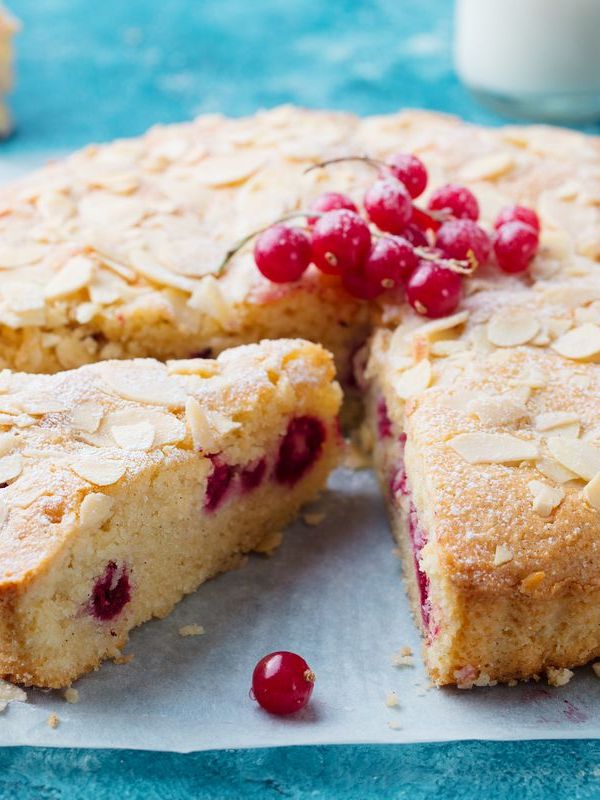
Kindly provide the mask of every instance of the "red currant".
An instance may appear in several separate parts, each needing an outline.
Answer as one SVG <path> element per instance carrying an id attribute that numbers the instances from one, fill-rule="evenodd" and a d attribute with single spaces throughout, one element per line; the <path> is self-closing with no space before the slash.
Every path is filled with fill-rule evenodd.
<path id="1" fill-rule="evenodd" d="M 413 207 L 411 223 L 424 231 L 430 230 L 437 231 L 441 225 L 443 223 L 422 209 L 415 206 Z"/>
<path id="2" fill-rule="evenodd" d="M 406 226 L 401 235 L 405 239 L 415 247 L 428 247 L 429 243 L 423 230 L 415 224 L 411 223 Z"/>
<path id="3" fill-rule="evenodd" d="M 417 157 L 411 154 L 398 153 L 392 156 L 385 162 L 389 170 L 406 188 L 413 199 L 419 196 L 425 189 L 427 185 L 428 177 L 427 171 L 422 161 Z"/>
<path id="4" fill-rule="evenodd" d="M 514 221 L 520 221 L 530 226 L 539 233 L 540 229 L 540 222 L 537 213 L 532 209 L 522 206 L 514 205 L 505 207 L 501 210 L 496 219 L 494 227 L 498 229 L 506 223 Z"/>
<path id="5" fill-rule="evenodd" d="M 475 222 L 469 219 L 460 219 L 446 221 L 438 231 L 436 237 L 436 245 L 448 259 L 469 260 L 471 253 L 478 265 L 484 264 L 490 255 L 491 243 L 488 234 Z"/>
<path id="6" fill-rule="evenodd" d="M 300 229 L 279 224 L 274 224 L 261 233 L 257 238 L 254 247 L 254 257 L 257 267 L 264 276 L 274 283 L 284 283 L 297 281 L 311 262 L 311 244 L 308 235 Z"/>
<path id="7" fill-rule="evenodd" d="M 386 178 L 380 178 L 365 192 L 364 203 L 365 209 L 370 219 L 380 230 L 395 234 L 400 234 L 412 218 L 412 203 L 409 193 L 402 183 L 394 179 Z"/>
<path id="8" fill-rule="evenodd" d="M 315 223 L 312 233 L 312 258 L 317 267 L 325 273 L 338 275 L 345 272 L 359 269 L 363 263 L 370 250 L 371 244 L 371 234 L 365 221 L 355 212 L 345 209 L 338 209 L 326 213 Z"/>
<path id="9" fill-rule="evenodd" d="M 363 268 L 364 274 L 369 282 L 381 290 L 395 288 L 404 284 L 417 264 L 418 259 L 410 242 L 401 237 L 385 237 L 377 240 L 372 248 Z"/>
<path id="10" fill-rule="evenodd" d="M 462 290 L 462 277 L 438 262 L 421 261 L 408 280 L 406 287 L 406 294 L 408 302 L 418 313 L 431 318 L 436 318 L 448 315 L 455 311 L 460 302 Z"/>
<path id="11" fill-rule="evenodd" d="M 537 231 L 529 225 L 519 221 L 512 221 L 504 224 L 497 230 L 494 246 L 494 250 L 499 267 L 506 273 L 518 273 L 526 270 L 537 252 L 539 243 L 539 237 Z"/>
<path id="12" fill-rule="evenodd" d="M 309 206 L 310 210 L 324 213 L 332 210 L 343 209 L 348 209 L 358 214 L 358 210 L 354 202 L 347 196 L 339 192 L 329 191 L 318 196 Z M 312 227 L 320 217 L 316 216 L 314 217 L 308 217 L 308 224 Z"/>
<path id="13" fill-rule="evenodd" d="M 263 657 L 255 666 L 252 678 L 252 692 L 255 700 L 268 712 L 278 715 L 285 715 L 298 711 L 308 703 L 314 687 L 315 675 L 309 667 L 305 660 L 295 653 L 284 651 L 277 651 Z"/>
<path id="14" fill-rule="evenodd" d="M 362 272 L 347 272 L 342 275 L 342 283 L 347 292 L 353 296 L 359 299 L 368 301 L 373 300 L 381 294 L 384 290 L 381 284 L 371 281 L 369 277 Z"/>
<path id="15" fill-rule="evenodd" d="M 432 210 L 441 211 L 445 211 L 455 218 L 477 220 L 479 216 L 479 208 L 477 200 L 471 191 L 465 187 L 453 184 L 447 184 L 434 191 L 429 199 L 428 208 Z"/>

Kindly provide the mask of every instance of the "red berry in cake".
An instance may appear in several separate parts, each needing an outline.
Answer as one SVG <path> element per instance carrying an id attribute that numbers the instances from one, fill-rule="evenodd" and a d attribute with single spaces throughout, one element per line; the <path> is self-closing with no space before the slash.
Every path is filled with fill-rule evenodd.
<path id="1" fill-rule="evenodd" d="M 453 313 L 460 303 L 462 292 L 462 280 L 460 275 L 438 262 L 421 261 L 408 280 L 406 287 L 406 296 L 409 303 L 418 313 L 431 318 L 439 318 Z"/>
<path id="2" fill-rule="evenodd" d="M 411 224 L 423 232 L 428 230 L 437 231 L 442 223 L 432 215 L 417 206 L 413 206 Z"/>
<path id="3" fill-rule="evenodd" d="M 342 275 L 342 284 L 349 294 L 358 299 L 369 301 L 377 298 L 384 290 L 380 284 L 372 282 L 364 272 L 347 272 Z"/>
<path id="4" fill-rule="evenodd" d="M 244 491 L 248 491 L 257 488 L 262 482 L 265 476 L 267 466 L 265 458 L 262 458 L 243 468 L 240 473 L 240 480 L 241 486 Z"/>
<path id="5" fill-rule="evenodd" d="M 316 266 L 325 273 L 339 275 L 345 272 L 359 269 L 362 265 L 370 250 L 371 244 L 371 235 L 367 224 L 357 213 L 347 209 L 341 209 L 328 212 L 318 219 L 312 231 L 312 257 Z"/>
<path id="6" fill-rule="evenodd" d="M 422 229 L 413 223 L 409 223 L 401 233 L 402 237 L 415 247 L 428 247 L 429 243 L 423 229 Z"/>
<path id="7" fill-rule="evenodd" d="M 365 262 L 363 269 L 366 279 L 380 290 L 397 288 L 405 283 L 412 271 L 417 265 L 418 259 L 410 242 L 401 237 L 387 237 L 376 240 Z"/>
<path id="8" fill-rule="evenodd" d="M 257 267 L 264 276 L 274 283 L 284 283 L 297 281 L 307 268 L 311 260 L 311 247 L 310 240 L 307 234 L 299 228 L 286 226 L 282 224 L 274 224 L 261 233 L 256 240 L 254 248 L 254 257 Z"/>
<path id="9" fill-rule="evenodd" d="M 296 654 L 288 651 L 278 651 L 265 656 L 255 666 L 252 678 L 252 695 L 259 705 L 271 714 L 280 715 L 287 715 L 298 711 L 307 705 L 314 687 L 315 675 L 303 658 Z"/>
<path id="10" fill-rule="evenodd" d="M 505 273 L 519 273 L 527 270 L 538 249 L 539 243 L 539 236 L 536 230 L 529 225 L 519 221 L 504 223 L 497 231 L 494 246 L 494 251 L 499 266 Z"/>
<path id="11" fill-rule="evenodd" d="M 419 196 L 425 189 L 427 185 L 428 177 L 427 171 L 422 161 L 417 157 L 411 154 L 400 153 L 392 156 L 385 162 L 389 170 L 394 176 L 398 180 L 404 185 L 413 199 Z"/>
<path id="12" fill-rule="evenodd" d="M 119 569 L 115 561 L 111 561 L 107 564 L 104 574 L 95 582 L 92 592 L 90 610 L 97 619 L 107 621 L 116 617 L 131 599 L 131 589 L 127 569 L 124 565 Z"/>
<path id="13" fill-rule="evenodd" d="M 442 252 L 446 258 L 471 261 L 471 254 L 479 266 L 488 260 L 492 246 L 488 235 L 485 230 L 475 222 L 469 219 L 457 219 L 445 222 L 438 231 L 436 237 L 436 245 Z"/>
<path id="14" fill-rule="evenodd" d="M 322 213 L 334 210 L 345 209 L 358 213 L 358 209 L 353 201 L 348 197 L 340 192 L 330 191 L 319 195 L 310 205 L 308 209 Z M 313 217 L 308 217 L 308 225 L 313 226 L 319 218 L 317 215 Z"/>
<path id="15" fill-rule="evenodd" d="M 459 185 L 451 184 L 447 184 L 434 191 L 430 197 L 428 207 L 431 210 L 447 212 L 450 216 L 461 219 L 470 219 L 476 221 L 479 216 L 479 208 L 478 203 L 473 193 L 467 188 Z"/>
<path id="16" fill-rule="evenodd" d="M 306 415 L 292 419 L 281 442 L 275 469 L 275 476 L 278 482 L 290 485 L 294 485 L 316 461 L 320 455 L 325 438 L 325 430 L 321 421 L 314 417 Z"/>
<path id="17" fill-rule="evenodd" d="M 233 476 L 233 468 L 229 465 L 222 461 L 216 456 L 212 456 L 211 459 L 213 468 L 211 473 L 208 478 L 207 482 L 204 506 L 206 510 L 211 511 L 215 510 L 220 504 L 224 498 L 230 486 Z"/>
<path id="18" fill-rule="evenodd" d="M 392 422 L 389 416 L 387 405 L 385 400 L 383 397 L 378 401 L 376 409 L 378 433 L 380 439 L 389 438 L 392 434 Z"/>
<path id="19" fill-rule="evenodd" d="M 380 230 L 394 234 L 400 234 L 412 218 L 412 203 L 410 195 L 404 185 L 399 181 L 389 178 L 379 178 L 366 192 L 364 198 L 364 206 L 369 218 Z"/>
<path id="20" fill-rule="evenodd" d="M 494 226 L 497 230 L 506 223 L 516 221 L 522 222 L 530 226 L 539 233 L 540 231 L 540 222 L 537 213 L 532 209 L 523 206 L 515 205 L 505 207 L 501 210 L 496 219 Z"/>

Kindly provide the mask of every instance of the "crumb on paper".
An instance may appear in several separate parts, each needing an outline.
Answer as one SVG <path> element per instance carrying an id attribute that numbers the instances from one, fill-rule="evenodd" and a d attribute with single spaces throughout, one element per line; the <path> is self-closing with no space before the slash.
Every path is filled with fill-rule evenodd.
<path id="1" fill-rule="evenodd" d="M 79 693 L 77 689 L 70 687 L 64 691 L 64 698 L 67 702 L 71 704 L 75 704 L 79 702 Z"/>
<path id="2" fill-rule="evenodd" d="M 414 666 L 413 652 L 411 647 L 407 646 L 404 646 L 393 656 L 392 660 L 392 664 L 397 667 Z"/>
<path id="3" fill-rule="evenodd" d="M 592 664 L 592 668 L 595 674 L 599 679 L 600 677 L 600 661 L 599 661 Z"/>
<path id="4" fill-rule="evenodd" d="M 255 552 L 265 555 L 270 556 L 275 552 L 282 542 L 283 535 L 281 531 L 274 531 L 265 535 L 261 540 L 254 548 Z"/>
<path id="5" fill-rule="evenodd" d="M 134 660 L 135 656 L 134 654 L 125 654 L 119 653 L 112 658 L 114 664 L 120 665 L 124 665 L 129 663 Z"/>
<path id="6" fill-rule="evenodd" d="M 0 711 L 4 711 L 8 704 L 14 701 L 19 702 L 27 702 L 27 696 L 23 689 L 8 682 L 0 679 Z"/>
<path id="7" fill-rule="evenodd" d="M 319 512 L 307 512 L 303 514 L 302 518 L 305 525 L 312 527 L 318 526 L 325 518 L 325 513 Z"/>
<path id="8" fill-rule="evenodd" d="M 564 686 L 569 683 L 574 674 L 573 671 L 566 668 L 558 668 L 548 667 L 546 671 L 547 678 L 549 686 L 559 687 Z"/>
<path id="9" fill-rule="evenodd" d="M 507 685 L 510 687 L 514 687 L 518 685 L 518 681 L 516 679 L 512 679 L 508 681 Z"/>
<path id="10" fill-rule="evenodd" d="M 179 635 L 183 637 L 189 637 L 203 635 L 205 632 L 205 628 L 201 625 L 195 623 L 191 623 L 180 627 L 178 631 Z"/>
<path id="11" fill-rule="evenodd" d="M 385 705 L 389 708 L 396 708 L 400 705 L 397 694 L 396 692 L 392 690 L 387 693 L 385 701 Z"/>
<path id="12" fill-rule="evenodd" d="M 48 717 L 47 722 L 48 726 L 53 729 L 57 728 L 60 722 L 59 716 L 53 713 Z"/>
<path id="13" fill-rule="evenodd" d="M 467 690 L 476 687 L 484 687 L 495 686 L 498 681 L 492 680 L 489 674 L 483 671 L 479 673 L 473 666 L 468 665 L 453 673 L 457 683 L 457 688 Z"/>
<path id="14" fill-rule="evenodd" d="M 388 727 L 392 730 L 402 730 L 402 726 L 397 722 L 393 721 L 389 721 L 388 723 Z"/>

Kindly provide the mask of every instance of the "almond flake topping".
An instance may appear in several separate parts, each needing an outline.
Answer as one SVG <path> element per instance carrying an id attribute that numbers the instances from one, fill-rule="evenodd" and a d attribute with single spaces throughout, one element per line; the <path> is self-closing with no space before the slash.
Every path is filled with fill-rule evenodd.
<path id="1" fill-rule="evenodd" d="M 175 408 L 184 408 L 186 394 L 175 378 L 170 378 L 162 372 L 140 372 L 134 371 L 132 375 L 114 365 L 105 374 L 105 378 L 117 394 L 124 399 L 151 405 L 162 405 Z"/>
<path id="2" fill-rule="evenodd" d="M 570 412 L 545 412 L 538 414 L 535 418 L 535 426 L 538 431 L 544 431 L 580 422 L 579 417 L 577 414 Z"/>
<path id="3" fill-rule="evenodd" d="M 600 510 L 600 472 L 583 488 L 583 494 L 588 503 L 596 510 Z"/>
<path id="4" fill-rule="evenodd" d="M 486 463 L 504 463 L 509 464 L 534 459 L 538 456 L 538 444 L 534 441 L 520 439 L 510 434 L 500 433 L 482 433 L 477 432 L 461 434 L 448 441 L 449 446 L 463 458 L 471 464 Z"/>
<path id="5" fill-rule="evenodd" d="M 536 462 L 536 469 L 546 477 L 555 482 L 560 484 L 568 482 L 572 480 L 577 480 L 578 476 L 570 470 L 566 468 L 553 458 L 545 457 Z"/>
<path id="6" fill-rule="evenodd" d="M 217 361 L 213 359 L 197 358 L 192 359 L 186 359 L 166 361 L 168 374 L 198 375 L 202 377 L 211 377 L 219 372 L 220 367 Z"/>
<path id="7" fill-rule="evenodd" d="M 564 357 L 576 360 L 584 361 L 592 359 L 600 355 L 600 326 L 591 323 L 587 323 L 569 331 L 553 343 L 552 347 L 557 352 Z"/>
<path id="8" fill-rule="evenodd" d="M 528 417 L 528 411 L 525 405 L 510 397 L 500 395 L 496 397 L 480 397 L 474 398 L 468 402 L 467 406 L 468 412 L 474 415 L 487 425 L 504 425 L 516 422 L 524 418 Z"/>
<path id="9" fill-rule="evenodd" d="M 82 256 L 75 256 L 69 260 L 52 279 L 48 283 L 45 289 L 45 297 L 51 300 L 70 295 L 82 289 L 88 285 L 92 277 L 95 262 L 89 258 Z"/>
<path id="10" fill-rule="evenodd" d="M 111 429 L 111 434 L 115 441 L 121 448 L 129 450 L 139 450 L 146 451 L 151 448 L 154 440 L 155 430 L 153 426 L 147 421 L 142 421 L 137 423 L 127 425 L 113 426 Z"/>
<path id="11" fill-rule="evenodd" d="M 432 373 L 431 364 L 428 359 L 423 359 L 414 366 L 406 370 L 392 380 L 392 386 L 398 397 L 405 400 L 427 389 L 431 382 Z"/>
<path id="12" fill-rule="evenodd" d="M 0 434 L 0 457 L 1 457 L 7 454 L 16 447 L 17 447 L 20 441 L 19 438 L 12 433 L 9 432 Z"/>
<path id="13" fill-rule="evenodd" d="M 111 485 L 117 482 L 124 474 L 126 470 L 126 464 L 122 461 L 111 459 L 98 460 L 99 457 L 83 456 L 74 460 L 70 465 L 74 472 L 82 478 L 93 484 L 101 486 Z"/>
<path id="14" fill-rule="evenodd" d="M 529 310 L 515 308 L 497 312 L 490 320 L 487 325 L 487 337 L 492 344 L 501 347 L 511 347 L 525 344 L 535 337 L 540 329 L 540 324 Z"/>
<path id="15" fill-rule="evenodd" d="M 437 333 L 447 331 L 464 324 L 467 320 L 469 316 L 469 311 L 462 311 L 452 315 L 431 321 L 420 326 L 413 331 L 413 336 L 421 336 L 429 339 L 433 339 Z"/>
<path id="16" fill-rule="evenodd" d="M 547 442 L 550 452 L 559 463 L 580 477 L 591 481 L 600 470 L 600 448 L 583 441 L 559 437 L 548 437 Z"/>
<path id="17" fill-rule="evenodd" d="M 493 562 L 494 566 L 500 566 L 511 561 L 514 557 L 511 549 L 504 545 L 500 544 L 496 546 Z"/>
<path id="18" fill-rule="evenodd" d="M 0 484 L 8 483 L 16 478 L 21 473 L 23 466 L 23 457 L 19 454 L 13 454 L 0 457 Z"/>
<path id="19" fill-rule="evenodd" d="M 97 431 L 104 414 L 104 410 L 101 405 L 93 401 L 85 401 L 74 407 L 72 414 L 72 424 L 75 429 L 89 433 L 93 433 Z"/>
<path id="20" fill-rule="evenodd" d="M 484 180 L 493 180 L 502 176 L 512 169 L 514 162 L 513 156 L 507 152 L 498 152 L 486 155 L 468 162 L 461 170 L 460 175 L 461 180 L 469 181 Z"/>
<path id="21" fill-rule="evenodd" d="M 542 517 L 546 517 L 550 515 L 554 508 L 558 506 L 564 498 L 565 494 L 564 490 L 559 487 L 552 487 L 541 481 L 533 480 L 528 483 L 528 487 L 533 497 L 533 510 Z"/>
<path id="22" fill-rule="evenodd" d="M 107 495 L 100 493 L 90 493 L 84 497 L 80 510 L 80 524 L 82 528 L 94 527 L 99 528 L 109 518 L 112 513 L 114 502 L 113 498 Z"/>
<path id="23" fill-rule="evenodd" d="M 188 397 L 185 407 L 186 419 L 192 438 L 194 449 L 205 453 L 216 452 L 219 448 L 217 438 L 206 413 L 196 398 L 192 397 Z"/>

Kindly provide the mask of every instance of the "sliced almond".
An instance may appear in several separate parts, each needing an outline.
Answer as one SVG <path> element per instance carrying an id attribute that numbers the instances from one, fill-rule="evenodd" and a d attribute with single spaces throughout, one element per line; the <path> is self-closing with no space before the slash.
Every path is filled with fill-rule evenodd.
<path id="1" fill-rule="evenodd" d="M 124 474 L 126 470 L 126 465 L 123 461 L 105 458 L 101 460 L 97 457 L 83 456 L 75 459 L 70 465 L 74 472 L 82 478 L 93 484 L 101 486 L 111 485 L 117 482 Z"/>
<path id="2" fill-rule="evenodd" d="M 512 550 L 504 545 L 500 544 L 496 546 L 493 562 L 494 566 L 500 566 L 511 561 L 514 556 Z"/>
<path id="3" fill-rule="evenodd" d="M 528 487 L 533 499 L 533 510 L 542 517 L 547 517 L 564 499 L 565 493 L 563 489 L 559 487 L 553 487 L 539 480 L 533 480 L 528 483 Z"/>
<path id="4" fill-rule="evenodd" d="M 398 397 L 405 400 L 427 389 L 431 382 L 432 373 L 430 360 L 423 359 L 414 366 L 406 370 L 391 380 L 392 386 Z"/>
<path id="5" fill-rule="evenodd" d="M 7 454 L 12 450 L 19 445 L 20 441 L 19 437 L 12 433 L 8 432 L 0 434 L 0 457 L 1 457 Z"/>
<path id="6" fill-rule="evenodd" d="M 202 161 L 194 175 L 196 181 L 206 186 L 216 187 L 237 184 L 247 179 L 259 169 L 265 160 L 265 153 L 248 150 L 236 152 L 226 155 L 212 156 Z"/>
<path id="7" fill-rule="evenodd" d="M 511 384 L 515 386 L 524 386 L 533 389 L 541 389 L 546 387 L 547 383 L 547 378 L 544 372 L 536 366 L 529 366 L 524 369 L 518 377 Z"/>
<path id="8" fill-rule="evenodd" d="M 507 433 L 483 433 L 475 432 L 461 434 L 448 441 L 448 445 L 463 458 L 471 464 L 486 463 L 504 463 L 509 464 L 534 459 L 538 456 L 538 444 L 534 441 L 521 439 Z"/>
<path id="9" fill-rule="evenodd" d="M 201 358 L 173 360 L 166 362 L 168 374 L 177 374 L 188 375 L 186 374 L 198 375 L 202 377 L 211 377 L 219 372 L 220 368 L 219 364 L 215 359 Z"/>
<path id="10" fill-rule="evenodd" d="M 600 511 L 600 471 L 583 489 L 583 495 L 589 504 L 593 508 Z"/>
<path id="11" fill-rule="evenodd" d="M 16 454 L 6 455 L 0 458 L 0 484 L 5 484 L 15 479 L 21 473 L 23 466 L 23 459 L 21 454 Z"/>
<path id="12" fill-rule="evenodd" d="M 192 438 L 194 449 L 201 452 L 207 453 L 216 452 L 219 448 L 219 446 L 216 433 L 211 425 L 207 414 L 195 397 L 188 397 L 185 407 L 186 419 Z"/>
<path id="13" fill-rule="evenodd" d="M 524 418 L 528 417 L 528 411 L 525 405 L 509 397 L 502 396 L 492 397 L 486 397 L 482 396 L 474 398 L 467 403 L 467 409 L 469 413 L 475 416 L 479 419 L 486 425 L 504 425 L 516 422 Z"/>
<path id="14" fill-rule="evenodd" d="M 100 445 L 110 445 L 108 435 L 112 436 L 112 432 L 114 428 L 134 426 L 141 422 L 145 422 L 154 430 L 154 436 L 152 444 L 157 448 L 167 444 L 174 444 L 180 442 L 186 436 L 185 424 L 175 415 L 158 409 L 145 407 L 142 409 L 134 407 L 110 412 L 106 416 L 101 429 L 102 438 L 96 443 Z"/>
<path id="15" fill-rule="evenodd" d="M 0 500 L 0 527 L 5 522 L 8 517 L 9 510 L 7 505 L 4 500 Z"/>
<path id="16" fill-rule="evenodd" d="M 565 467 L 553 458 L 545 457 L 536 462 L 536 469 L 546 477 L 556 483 L 562 484 L 573 480 L 577 480 L 578 476 L 573 472 Z"/>
<path id="17" fill-rule="evenodd" d="M 227 329 L 232 324 L 232 311 L 225 298 L 222 290 L 217 279 L 212 275 L 208 275 L 200 280 L 188 301 L 188 305 L 192 308 L 203 312 L 216 321 L 223 327 Z"/>
<path id="18" fill-rule="evenodd" d="M 84 256 L 75 256 L 69 260 L 49 282 L 46 286 L 45 291 L 45 297 L 51 300 L 70 295 L 86 287 L 90 282 L 95 264 L 93 260 Z"/>
<path id="19" fill-rule="evenodd" d="M 530 310 L 514 308 L 497 312 L 488 322 L 486 330 L 489 341 L 499 347 L 511 347 L 525 344 L 535 337 L 540 328 L 540 324 Z"/>
<path id="20" fill-rule="evenodd" d="M 191 280 L 168 270 L 161 264 L 154 257 L 150 252 L 141 248 L 134 248 L 129 254 L 129 262 L 136 272 L 151 281 L 161 286 L 166 286 L 177 289 L 190 294 L 193 292 L 197 284 Z"/>
<path id="21" fill-rule="evenodd" d="M 120 425 L 111 427 L 111 434 L 117 444 L 123 449 L 147 451 L 152 447 L 155 435 L 155 430 L 153 426 L 146 421 L 141 421 L 137 423 L 126 425 Z"/>
<path id="22" fill-rule="evenodd" d="M 545 412 L 538 414 L 535 418 L 535 426 L 537 430 L 542 431 L 550 430 L 554 428 L 560 427 L 574 423 L 579 423 L 579 417 L 576 413 L 570 412 Z"/>
<path id="23" fill-rule="evenodd" d="M 504 175 L 512 169 L 514 164 L 514 158 L 509 152 L 496 152 L 471 160 L 461 169 L 460 174 L 461 180 L 469 181 L 486 180 L 493 180 Z"/>
<path id="24" fill-rule="evenodd" d="M 169 378 L 166 373 L 156 371 L 140 370 L 125 371 L 112 364 L 110 371 L 105 372 L 105 378 L 117 394 L 124 399 L 151 405 L 158 405 L 176 408 L 183 408 L 185 404 L 186 394 L 175 378 Z"/>
<path id="25" fill-rule="evenodd" d="M 580 425 L 577 421 L 572 423 L 554 427 L 551 432 L 553 436 L 558 437 L 576 439 L 579 437 L 580 429 Z"/>
<path id="26" fill-rule="evenodd" d="M 582 361 L 594 359 L 600 355 L 600 326 L 590 323 L 586 323 L 569 331 L 558 339 L 552 345 L 553 349 L 564 357 Z"/>
<path id="27" fill-rule="evenodd" d="M 104 414 L 104 409 L 100 404 L 94 401 L 84 401 L 74 407 L 72 414 L 72 424 L 75 429 L 89 433 L 93 433 L 97 431 Z"/>
<path id="28" fill-rule="evenodd" d="M 548 437 L 547 444 L 551 453 L 559 463 L 577 475 L 589 481 L 600 471 L 600 448 L 583 441 L 559 437 Z"/>
<path id="29" fill-rule="evenodd" d="M 437 319 L 421 325 L 412 332 L 412 335 L 422 337 L 428 339 L 435 339 L 437 334 L 457 327 L 464 324 L 468 319 L 469 315 L 469 311 L 462 311 L 455 314 Z"/>
<path id="30" fill-rule="evenodd" d="M 114 505 L 114 501 L 112 497 L 101 493 L 90 493 L 85 496 L 80 507 L 80 524 L 82 528 L 100 527 L 111 516 Z"/>

